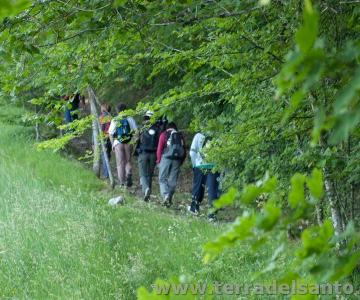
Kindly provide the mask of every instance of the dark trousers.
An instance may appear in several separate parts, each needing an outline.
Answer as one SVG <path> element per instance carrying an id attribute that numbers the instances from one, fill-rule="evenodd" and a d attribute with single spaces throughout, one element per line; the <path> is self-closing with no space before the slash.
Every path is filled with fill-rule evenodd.
<path id="1" fill-rule="evenodd" d="M 213 173 L 209 170 L 202 170 L 195 167 L 193 170 L 193 174 L 192 197 L 192 201 L 191 206 L 197 210 L 199 209 L 199 204 L 203 201 L 205 191 L 205 187 L 207 187 L 208 195 L 208 203 L 211 208 L 214 200 L 218 199 L 220 195 L 219 184 L 219 180 L 220 174 L 217 172 Z"/>
<path id="2" fill-rule="evenodd" d="M 140 183 L 142 188 L 142 192 L 145 193 L 146 189 L 148 188 L 151 190 L 153 174 L 154 174 L 154 170 L 156 165 L 156 154 L 154 151 L 153 153 L 149 152 L 143 152 L 139 154 L 138 159 L 138 163 L 140 179 Z"/>

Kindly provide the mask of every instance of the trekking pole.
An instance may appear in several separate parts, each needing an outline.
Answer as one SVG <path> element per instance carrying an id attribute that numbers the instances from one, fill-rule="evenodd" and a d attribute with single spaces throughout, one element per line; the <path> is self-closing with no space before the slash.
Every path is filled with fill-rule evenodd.
<path id="1" fill-rule="evenodd" d="M 101 151 L 103 154 L 105 164 L 108 171 L 109 177 L 109 181 L 111 188 L 115 188 L 115 184 L 113 176 L 111 171 L 110 164 L 106 151 L 106 149 L 104 141 L 102 137 L 102 133 L 97 111 L 96 105 L 97 99 L 95 93 L 92 88 L 93 87 L 89 86 L 88 89 L 89 96 L 91 108 L 92 113 L 94 118 L 94 122 L 96 123 L 97 131 L 97 135 L 101 136 L 100 137 L 100 141 Z"/>

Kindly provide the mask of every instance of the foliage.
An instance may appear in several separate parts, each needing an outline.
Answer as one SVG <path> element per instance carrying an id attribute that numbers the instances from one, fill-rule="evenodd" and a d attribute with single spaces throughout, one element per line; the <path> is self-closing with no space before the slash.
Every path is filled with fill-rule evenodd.
<path id="1" fill-rule="evenodd" d="M 29 4 L 29 1 L 27 0 L 1 0 L 0 3 L 0 18 L 5 17 L 11 15 L 15 15 L 15 14 L 20 12 L 26 8 Z"/>
<path id="2" fill-rule="evenodd" d="M 224 172 L 222 189 L 228 193 L 217 202 L 217 207 L 234 202 L 244 211 L 227 232 L 213 242 L 206 244 L 207 259 L 211 259 L 238 240 L 245 241 L 257 249 L 273 234 L 277 237 L 274 242 L 278 247 L 277 254 L 286 246 L 284 233 L 287 227 L 305 218 L 312 225 L 302 233 L 302 242 L 293 260 L 292 271 L 287 277 L 295 276 L 313 282 L 341 280 L 349 275 L 359 261 L 356 249 L 359 214 L 359 123 L 360 119 L 359 86 L 359 64 L 360 44 L 358 39 L 360 7 L 354 2 L 314 1 L 307 0 L 239 1 L 222 0 L 216 1 L 147 1 L 143 0 L 123 1 L 77 0 L 64 3 L 60 1 L 38 1 L 15 17 L 6 18 L 1 26 L 0 51 L 4 62 L 0 67 L 0 82 L 2 97 L 13 103 L 23 103 L 37 110 L 36 120 L 43 120 L 50 126 L 59 126 L 64 105 L 59 96 L 68 95 L 92 86 L 104 101 L 112 102 L 124 100 L 134 109 L 135 116 L 140 116 L 147 108 L 156 111 L 155 117 L 165 114 L 179 123 L 184 131 L 201 131 L 212 137 L 207 159 L 215 163 L 218 170 Z M 42 145 L 62 145 L 80 132 L 87 121 L 70 134 Z M 334 235 L 327 220 L 331 217 L 334 224 L 344 230 L 344 235 Z M 279 268 L 275 254 L 264 272 Z M 313 225 L 316 216 L 320 224 Z"/>
<path id="3" fill-rule="evenodd" d="M 38 143 L 37 148 L 40 149 L 52 149 L 56 151 L 63 149 L 71 140 L 84 134 L 84 132 L 92 122 L 93 118 L 92 116 L 88 116 L 78 120 L 74 120 L 74 121 L 68 124 L 59 126 L 58 128 L 66 133 L 59 138 L 55 138 L 51 139 Z"/>

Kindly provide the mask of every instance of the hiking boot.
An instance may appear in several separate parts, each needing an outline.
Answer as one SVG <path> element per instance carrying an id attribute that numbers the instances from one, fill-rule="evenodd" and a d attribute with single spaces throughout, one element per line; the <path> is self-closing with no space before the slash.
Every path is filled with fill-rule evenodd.
<path id="1" fill-rule="evenodd" d="M 144 195 L 144 201 L 147 202 L 149 201 L 150 197 L 150 192 L 151 194 L 150 188 L 146 188 Z"/>
<path id="2" fill-rule="evenodd" d="M 131 187 L 133 183 L 132 180 L 132 174 L 128 174 L 126 180 L 126 185 L 127 187 Z"/>
<path id="3" fill-rule="evenodd" d="M 194 207 L 195 206 L 189 205 L 187 208 L 188 212 L 192 214 L 197 216 L 199 214 L 199 210 Z"/>
<path id="4" fill-rule="evenodd" d="M 211 213 L 213 214 L 209 214 L 208 217 L 208 221 L 211 222 L 216 222 L 217 220 L 215 214 Z"/>
<path id="5" fill-rule="evenodd" d="M 171 205 L 171 201 L 172 203 L 171 199 L 171 195 L 167 194 L 166 196 L 165 194 L 163 205 L 167 207 L 170 207 Z"/>

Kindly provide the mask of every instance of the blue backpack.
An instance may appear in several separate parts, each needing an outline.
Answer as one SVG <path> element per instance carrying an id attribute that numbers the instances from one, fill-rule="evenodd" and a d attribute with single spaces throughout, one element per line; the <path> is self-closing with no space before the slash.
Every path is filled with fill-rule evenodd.
<path id="1" fill-rule="evenodd" d="M 120 143 L 125 144 L 129 143 L 132 137 L 130 124 L 129 123 L 127 119 L 128 118 L 124 118 L 118 122 L 117 131 L 116 130 L 117 139 L 118 139 Z"/>

